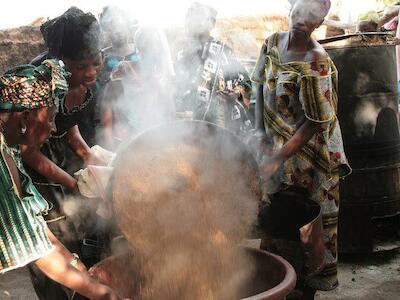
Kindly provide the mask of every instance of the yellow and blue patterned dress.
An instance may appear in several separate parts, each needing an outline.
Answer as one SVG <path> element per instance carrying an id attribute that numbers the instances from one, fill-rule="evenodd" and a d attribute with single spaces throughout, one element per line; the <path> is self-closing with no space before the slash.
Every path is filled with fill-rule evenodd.
<path id="1" fill-rule="evenodd" d="M 264 86 L 264 107 L 263 118 L 267 136 L 274 152 L 278 152 L 286 142 L 291 139 L 298 129 L 307 119 L 321 124 L 321 130 L 311 138 L 305 146 L 297 153 L 286 161 L 272 177 L 268 184 L 268 193 L 273 194 L 293 186 L 306 189 L 311 199 L 317 201 L 322 207 L 325 246 L 326 250 L 326 266 L 318 278 L 312 279 L 309 284 L 317 289 L 326 290 L 334 288 L 337 283 L 337 232 L 339 201 L 339 178 L 346 175 L 351 171 L 344 152 L 341 133 L 336 114 L 337 108 L 337 69 L 330 58 L 319 61 L 282 63 L 277 46 L 278 32 L 270 37 L 263 46 L 252 76 L 253 81 Z"/>
<path id="2" fill-rule="evenodd" d="M 48 210 L 48 204 L 35 188 L 30 178 L 25 171 L 23 167 L 19 149 L 7 145 L 3 136 L 0 132 L 0 176 L 1 180 L 0 187 L 0 274 L 10 270 L 19 268 L 49 254 L 54 248 L 47 235 L 46 230 L 47 226 L 42 216 L 42 214 Z M 6 153 L 13 159 L 18 170 L 21 181 L 21 185 L 22 195 L 19 195 L 5 159 Z"/>

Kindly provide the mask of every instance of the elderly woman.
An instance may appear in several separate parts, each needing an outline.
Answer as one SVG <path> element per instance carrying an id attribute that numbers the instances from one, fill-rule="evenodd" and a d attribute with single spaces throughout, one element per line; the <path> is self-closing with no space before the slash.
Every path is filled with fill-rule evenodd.
<path id="1" fill-rule="evenodd" d="M 0 77 L 0 157 L 1 179 L 0 192 L 1 196 L 0 205 L 0 274 L 30 264 L 34 264 L 51 279 L 92 299 L 122 299 L 118 295 L 108 288 L 91 279 L 85 271 L 85 267 L 58 241 L 48 228 L 42 216 L 49 209 L 48 204 L 35 187 L 23 167 L 20 150 L 20 145 L 27 145 L 31 147 L 40 147 L 48 138 L 51 132 L 56 130 L 54 119 L 59 108 L 68 90 L 66 79 L 67 74 L 58 60 L 47 60 L 37 68 L 28 65 L 17 67 Z"/>
<path id="2" fill-rule="evenodd" d="M 268 234 L 263 243 L 264 247 L 285 257 L 295 266 L 303 295 L 298 299 L 314 299 L 315 290 L 331 290 L 337 286 L 337 229 L 339 202 L 339 178 L 350 172 L 343 149 L 340 129 L 336 115 L 337 103 L 337 71 L 332 61 L 319 43 L 312 38 L 313 31 L 321 25 L 330 8 L 330 0 L 298 0 L 293 2 L 290 14 L 289 32 L 274 33 L 265 42 L 251 79 L 258 84 L 256 115 L 257 119 L 256 126 L 266 137 L 266 142 L 270 146 L 264 152 L 262 169 L 267 182 L 267 192 L 269 196 L 269 202 L 264 211 L 260 212 L 260 223 Z M 303 217 L 298 216 L 303 203 L 310 199 L 321 205 L 323 218 L 323 240 L 325 248 L 325 268 L 317 275 L 306 279 L 302 276 L 305 267 L 302 258 L 299 228 L 307 223 Z M 281 228 L 286 224 L 297 224 L 298 228 L 289 228 L 285 233 Z M 282 216 L 279 221 L 282 226 L 271 224 L 277 215 Z"/>

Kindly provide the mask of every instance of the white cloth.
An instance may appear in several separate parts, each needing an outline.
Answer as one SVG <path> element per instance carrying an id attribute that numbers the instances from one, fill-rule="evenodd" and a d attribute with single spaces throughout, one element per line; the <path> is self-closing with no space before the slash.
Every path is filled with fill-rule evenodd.
<path id="1" fill-rule="evenodd" d="M 105 198 L 105 190 L 113 170 L 111 166 L 112 162 L 115 157 L 115 153 L 109 151 L 97 145 L 96 145 L 91 148 L 92 153 L 101 160 L 107 163 L 107 166 L 96 166 L 90 165 L 86 168 L 78 171 L 74 174 L 77 180 L 79 190 L 82 195 L 88 198 Z"/>

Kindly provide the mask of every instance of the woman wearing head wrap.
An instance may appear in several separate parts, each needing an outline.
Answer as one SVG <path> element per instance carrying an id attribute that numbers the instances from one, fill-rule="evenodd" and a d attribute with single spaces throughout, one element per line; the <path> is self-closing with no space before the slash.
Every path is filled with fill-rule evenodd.
<path id="1" fill-rule="evenodd" d="M 72 217 L 65 212 L 64 207 L 66 200 L 65 194 L 78 192 L 77 180 L 71 175 L 82 167 L 82 161 L 86 164 L 100 163 L 87 145 L 93 145 L 94 134 L 94 117 L 96 103 L 94 97 L 96 80 L 102 65 L 102 60 L 100 50 L 100 27 L 95 17 L 91 13 L 86 13 L 73 6 L 60 16 L 43 24 L 41 30 L 48 49 L 46 56 L 60 58 L 64 63 L 71 76 L 68 80 L 69 89 L 65 101 L 55 119 L 57 129 L 42 147 L 21 146 L 25 165 L 36 186 L 51 204 L 51 209 L 45 218 L 50 228 L 56 236 L 70 251 L 78 253 L 84 263 L 90 266 L 99 260 L 101 249 L 96 243 L 98 233 L 95 225 L 97 221 L 97 215 L 89 209 L 83 210 L 83 201 L 77 201 L 79 216 L 79 229 Z M 60 286 L 47 280 L 42 274 L 33 267 L 30 269 L 34 286 L 40 299 L 63 299 L 67 296 L 52 296 L 53 292 L 57 291 L 65 295 Z M 79 234 L 77 230 L 81 230 L 84 234 Z M 33 63 L 37 64 L 42 58 Z M 90 243 L 85 241 L 90 238 Z"/>
<path id="2" fill-rule="evenodd" d="M 68 79 L 69 89 L 65 103 L 56 119 L 57 131 L 52 137 L 47 145 L 41 151 L 46 154 L 47 158 L 35 148 L 23 149 L 24 161 L 34 170 L 51 181 L 60 184 L 70 190 L 77 190 L 76 180 L 65 171 L 71 163 L 66 161 L 68 150 L 66 146 L 69 145 L 75 154 L 86 163 L 97 161 L 86 142 L 93 145 L 94 133 L 93 117 L 95 105 L 93 98 L 93 88 L 102 65 L 102 60 L 100 52 L 100 30 L 98 22 L 92 14 L 83 12 L 76 7 L 72 7 L 60 16 L 43 24 L 41 30 L 48 49 L 45 57 L 55 57 L 63 61 L 72 76 Z M 31 62 L 35 64 L 40 63 L 43 57 Z M 81 131 L 84 137 L 82 139 Z"/>
<path id="3" fill-rule="evenodd" d="M 34 264 L 48 276 L 54 280 L 93 299 L 122 299 L 107 287 L 100 284 L 89 277 L 84 267 L 54 236 L 48 228 L 42 216 L 49 209 L 48 204 L 35 187 L 23 167 L 19 145 L 26 145 L 37 147 L 46 141 L 52 131 L 56 130 L 54 119 L 59 107 L 62 107 L 65 96 L 68 90 L 66 79 L 68 75 L 63 68 L 63 64 L 57 60 L 47 60 L 37 67 L 26 65 L 17 67 L 0 77 L 0 175 L 1 179 L 0 196 L 0 274 L 30 264 Z"/>
<path id="4" fill-rule="evenodd" d="M 112 149 L 117 146 L 116 141 L 124 140 L 135 134 L 148 128 L 166 122 L 171 121 L 175 115 L 173 99 L 172 83 L 174 72 L 170 49 L 164 33 L 160 29 L 149 27 L 140 27 L 135 34 L 135 43 L 137 51 L 137 61 L 124 60 L 120 61 L 116 69 L 111 72 L 110 80 L 105 87 L 101 107 L 101 117 L 103 128 L 103 141 L 108 148 Z"/>
<path id="5" fill-rule="evenodd" d="M 102 50 L 103 56 L 103 69 L 99 77 L 99 81 L 101 85 L 105 85 L 109 81 L 110 73 L 117 68 L 122 61 L 127 61 L 135 63 L 138 59 L 135 46 L 132 42 L 134 33 L 137 27 L 137 20 L 131 19 L 129 15 L 122 9 L 116 6 L 106 6 L 100 15 L 99 20 L 102 32 L 104 33 L 105 38 L 111 42 L 110 46 Z"/>
<path id="6" fill-rule="evenodd" d="M 298 276 L 298 286 L 303 293 L 298 299 L 314 299 L 315 290 L 329 290 L 337 287 L 337 229 L 339 202 L 339 177 L 347 175 L 350 171 L 343 149 L 341 134 L 336 114 L 337 106 L 337 71 L 332 61 L 321 45 L 311 37 L 313 31 L 321 25 L 330 8 L 330 0 L 296 0 L 293 4 L 290 14 L 289 32 L 274 33 L 265 41 L 251 79 L 258 84 L 256 118 L 256 126 L 266 138 L 266 143 L 270 144 L 270 151 L 263 150 L 264 159 L 262 169 L 267 182 L 267 191 L 270 201 L 260 213 L 260 223 L 267 234 L 262 247 L 280 254 L 289 260 L 296 269 Z M 304 263 L 299 229 L 311 221 L 301 215 L 302 210 L 307 211 L 306 202 L 319 204 L 322 210 L 323 232 L 319 232 L 317 240 L 321 242 L 312 249 L 321 248 L 319 252 L 310 252 L 309 261 L 313 261 L 312 253 L 320 253 L 322 260 L 325 256 L 325 266 L 321 272 L 321 267 L 310 270 L 310 265 Z"/>
<path id="7" fill-rule="evenodd" d="M 175 63 L 176 79 L 176 91 L 175 95 L 177 115 L 192 115 L 193 119 L 211 122 L 235 132 L 239 134 L 244 132 L 252 125 L 247 116 L 246 106 L 250 103 L 251 84 L 248 73 L 234 54 L 232 50 L 226 44 L 211 36 L 211 32 L 216 23 L 217 12 L 214 8 L 194 1 L 188 9 L 185 20 L 185 27 L 187 38 L 180 49 Z"/>

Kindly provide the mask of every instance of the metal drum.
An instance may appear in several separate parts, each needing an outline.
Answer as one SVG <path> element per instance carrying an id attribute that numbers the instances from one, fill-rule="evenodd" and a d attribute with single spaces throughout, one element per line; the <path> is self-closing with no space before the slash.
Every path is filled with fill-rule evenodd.
<path id="1" fill-rule="evenodd" d="M 396 234 L 398 224 L 393 226 L 394 230 L 385 237 L 380 236 L 379 230 L 388 219 L 392 222 L 398 222 L 397 216 L 400 212 L 400 140 L 398 124 L 398 100 L 395 47 L 397 40 L 391 35 L 384 33 L 369 33 L 339 36 L 320 41 L 334 62 L 339 72 L 338 115 L 342 131 L 346 155 L 353 170 L 352 174 L 347 177 L 341 182 L 340 190 L 339 241 L 339 252 L 370 252 L 382 249 L 382 242 L 391 242 L 389 248 L 396 247 Z"/>

